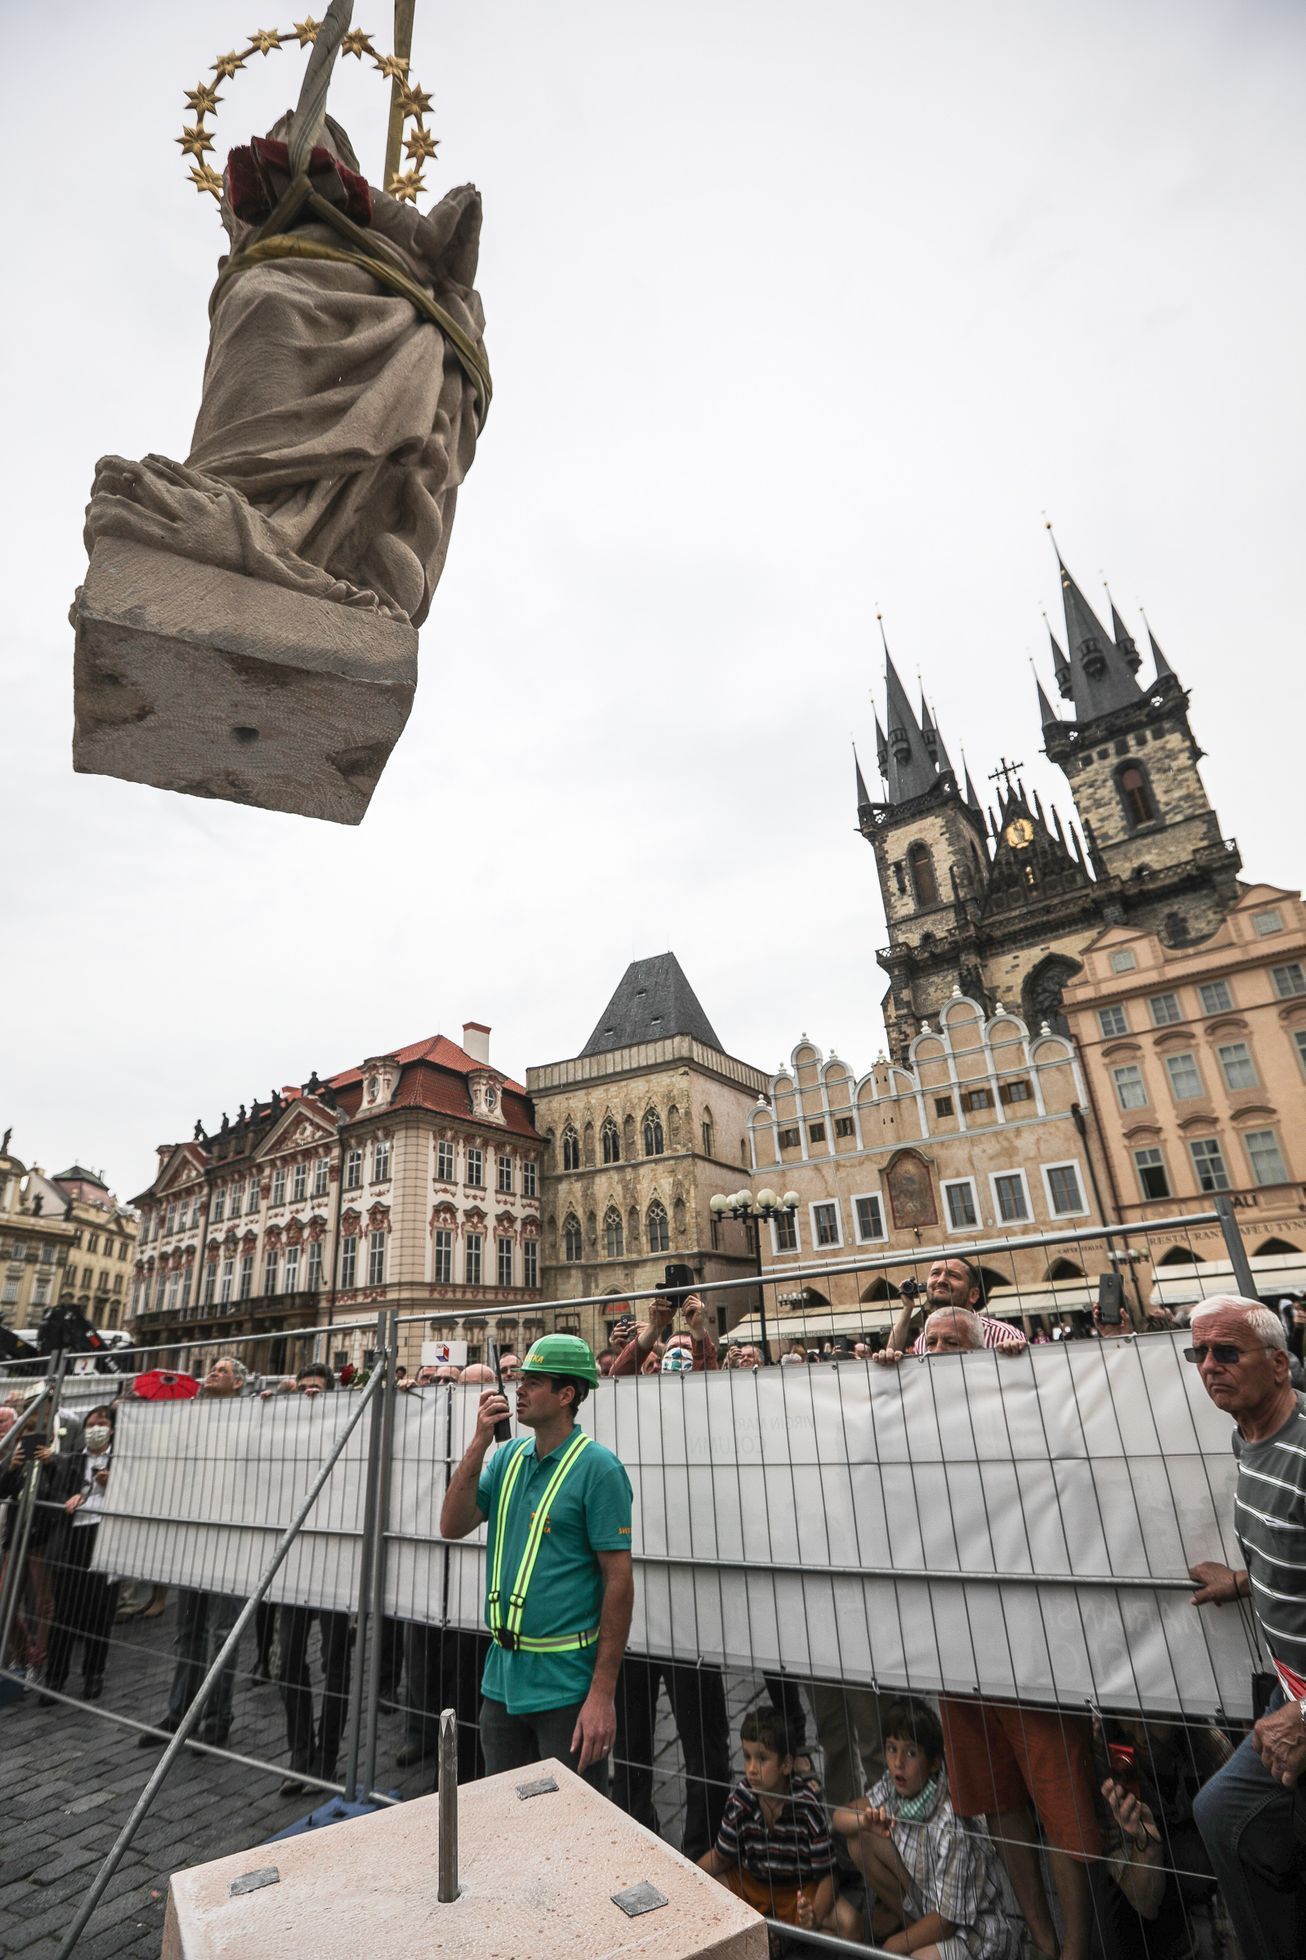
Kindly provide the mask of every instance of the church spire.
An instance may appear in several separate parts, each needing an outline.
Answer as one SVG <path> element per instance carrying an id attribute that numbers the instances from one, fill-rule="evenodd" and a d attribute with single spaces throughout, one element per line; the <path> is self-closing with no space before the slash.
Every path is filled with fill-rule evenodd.
<path id="1" fill-rule="evenodd" d="M 855 770 L 857 806 L 859 812 L 870 805 L 871 801 L 860 766 L 855 743 L 853 747 Z"/>
<path id="2" fill-rule="evenodd" d="M 1126 657 L 1103 628 L 1065 564 L 1053 537 L 1061 578 L 1070 669 L 1071 693 L 1077 722 L 1084 723 L 1140 701 L 1142 696 Z"/>
<path id="3" fill-rule="evenodd" d="M 964 799 L 967 804 L 976 814 L 982 818 L 982 808 L 969 773 L 969 769 L 963 751 L 963 783 Z"/>
<path id="4" fill-rule="evenodd" d="M 1063 698 L 1072 699 L 1071 672 L 1070 665 L 1044 612 L 1044 622 L 1047 628 L 1053 659 L 1054 677 L 1059 691 Z"/>
<path id="5" fill-rule="evenodd" d="M 1045 728 L 1049 725 L 1059 723 L 1059 717 L 1048 698 L 1041 682 L 1036 675 L 1036 684 L 1040 721 L 1040 725 Z"/>
<path id="6" fill-rule="evenodd" d="M 1147 630 L 1150 649 L 1154 664 L 1155 677 L 1158 681 L 1167 679 L 1178 680 L 1165 656 L 1144 614 L 1144 620 Z"/>
<path id="7" fill-rule="evenodd" d="M 1117 646 L 1132 672 L 1137 672 L 1142 662 L 1134 641 L 1120 615 L 1108 587 L 1107 594 L 1111 609 L 1113 635 Z"/>
<path id="8" fill-rule="evenodd" d="M 926 793 L 937 780 L 934 764 L 926 744 L 925 736 L 911 707 L 887 646 L 882 617 L 880 624 L 885 653 L 888 720 L 888 762 L 887 777 L 890 803 L 902 803 Z"/>

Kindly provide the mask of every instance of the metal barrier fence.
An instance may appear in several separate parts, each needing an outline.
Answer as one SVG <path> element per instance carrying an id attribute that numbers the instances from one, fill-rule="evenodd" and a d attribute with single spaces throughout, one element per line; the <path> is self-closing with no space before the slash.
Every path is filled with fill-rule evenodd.
<path id="1" fill-rule="evenodd" d="M 1232 1554 L 1230 1424 L 1208 1405 L 1172 1334 L 1148 1328 L 1148 1300 L 1127 1297 L 1120 1325 L 1079 1340 L 1094 1292 L 1087 1277 L 1052 1279 L 1056 1253 L 1111 1272 L 1130 1243 L 1210 1227 L 1201 1216 L 942 1249 L 972 1258 L 1035 1340 L 1021 1359 L 993 1353 L 882 1366 L 851 1352 L 855 1333 L 882 1344 L 903 1303 L 882 1297 L 905 1263 L 884 1254 L 705 1288 L 710 1307 L 751 1302 L 720 1369 L 611 1380 L 584 1405 L 583 1422 L 627 1463 L 636 1492 L 637 1611 L 619 1697 L 614 1798 L 696 1857 L 713 1844 L 740 1765 L 739 1722 L 748 1709 L 778 1710 L 799 1777 L 811 1777 L 828 1812 L 854 1803 L 885 1776 L 885 1716 L 904 1722 L 902 1699 L 944 1705 L 951 1753 L 996 1800 L 981 1804 L 1005 1858 L 975 1852 L 1008 1911 L 1007 1869 L 1037 1940 L 1050 1946 L 1057 1916 L 1073 1953 L 1078 1923 L 1104 1954 L 1233 1951 L 1191 1817 L 1191 1795 L 1249 1720 L 1256 1645 L 1245 1615 L 1193 1613 L 1188 1566 Z M 178 1752 L 200 1746 L 281 1781 L 288 1800 L 328 1789 L 387 1800 L 432 1786 L 441 1708 L 457 1711 L 460 1781 L 477 1776 L 484 1559 L 476 1539 L 451 1547 L 438 1534 L 440 1499 L 473 1427 L 479 1386 L 394 1385 L 423 1321 L 366 1321 L 137 1353 L 140 1367 L 192 1368 L 208 1380 L 199 1400 L 129 1401 L 87 1423 L 129 1383 L 52 1363 L 0 1370 L 0 1396 L 29 1395 L 0 1450 L 8 1515 L 0 1593 L 0 1660 L 36 1694 L 78 1702 L 164 1751 L 64 1942 L 70 1953 Z M 1002 1709 L 1012 1710 L 1077 1800 L 1042 1818 L 1044 1877 L 1029 1811 L 1007 1802 Z M 879 1868 L 857 1837 L 840 1839 L 844 1915 L 828 1920 L 822 1942 L 865 1952 Z M 1129 1844 L 1098 1790 L 1109 1774 L 1148 1800 L 1161 1856 Z M 346 1390 L 287 1391 L 283 1372 L 347 1354 L 355 1372 Z M 824 1331 L 794 1280 L 861 1324 Z M 793 1366 L 751 1366 L 762 1325 Z M 1036 1247 L 1049 1255 L 1042 1276 L 1019 1283 L 1016 1260 Z M 112 1445 L 88 1456 L 85 1432 L 109 1421 Z M 540 1316 L 570 1317 L 582 1302 L 543 1303 Z"/>

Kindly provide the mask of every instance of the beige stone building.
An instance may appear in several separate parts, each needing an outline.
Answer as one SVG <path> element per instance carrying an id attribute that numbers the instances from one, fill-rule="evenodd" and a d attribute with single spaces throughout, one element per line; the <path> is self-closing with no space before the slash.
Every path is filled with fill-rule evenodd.
<path id="1" fill-rule="evenodd" d="M 1106 1241 L 1006 1248 L 1003 1241 L 1099 1226 L 1103 1220 L 1100 1169 L 1084 1114 L 1086 1086 L 1072 1041 L 1047 1029 L 1032 1033 L 1015 1012 L 985 1009 L 957 991 L 912 1042 L 906 1064 L 880 1057 L 864 1075 L 804 1037 L 793 1050 L 790 1068 L 768 1082 L 769 1103 L 751 1114 L 752 1189 L 797 1194 L 796 1213 L 763 1227 L 762 1270 L 766 1278 L 769 1344 L 882 1331 L 895 1317 L 897 1287 L 911 1275 L 919 1279 L 939 1252 L 965 1252 L 980 1264 L 990 1311 L 1022 1319 L 1085 1311 L 1095 1296 L 1097 1273 L 1112 1270 Z"/>
<path id="2" fill-rule="evenodd" d="M 317 1075 L 252 1104 L 181 1144 L 160 1146 L 158 1175 L 137 1201 L 143 1218 L 134 1303 L 136 1339 L 185 1356 L 186 1342 L 205 1336 L 266 1336 L 248 1354 L 265 1371 L 290 1366 L 301 1357 L 284 1332 L 370 1320 L 383 1306 L 418 1318 L 403 1331 L 401 1360 L 416 1364 L 423 1340 L 466 1337 L 477 1356 L 488 1326 L 508 1345 L 528 1336 L 540 1323 L 530 1310 L 540 1296 L 540 1192 L 542 1148 L 522 1086 L 489 1063 L 489 1028 L 468 1022 L 459 1045 L 439 1035 L 320 1080 Z M 361 1338 L 328 1339 L 318 1344 L 337 1357 L 357 1358 Z"/>
<path id="3" fill-rule="evenodd" d="M 749 1168 L 748 1122 L 767 1077 L 725 1052 L 673 953 L 633 962 L 579 1055 L 526 1071 L 536 1124 L 545 1139 L 544 1288 L 550 1300 L 600 1296 L 598 1303 L 550 1324 L 574 1328 L 602 1347 L 621 1301 L 633 1291 L 657 1286 L 669 1262 L 688 1264 L 701 1282 L 748 1277 L 757 1267 L 742 1225 L 718 1222 L 709 1208 L 712 1195 L 739 1189 Z"/>
<path id="4" fill-rule="evenodd" d="M 1064 1009 L 1077 1042 L 1107 1150 L 1113 1204 L 1126 1219 L 1208 1210 L 1217 1196 L 1231 1199 L 1259 1293 L 1268 1296 L 1306 1284 L 1306 911 L 1299 893 L 1262 883 L 1247 886 L 1219 925 L 1196 944 L 1168 945 L 1159 934 L 1119 925 L 1101 932 L 1084 951 L 1084 974 L 1064 990 Z M 1216 1227 L 1178 1232 L 1155 1248 L 1157 1298 L 1179 1304 L 1228 1286 L 1234 1276 Z"/>
<path id="5" fill-rule="evenodd" d="M 100 1175 L 76 1164 L 52 1179 L 37 1165 L 29 1167 L 10 1152 L 8 1132 L 0 1156 L 0 1325 L 34 1332 L 48 1307 L 69 1302 L 99 1331 L 118 1331 L 126 1324 L 138 1220 L 132 1209 L 120 1204 Z"/>

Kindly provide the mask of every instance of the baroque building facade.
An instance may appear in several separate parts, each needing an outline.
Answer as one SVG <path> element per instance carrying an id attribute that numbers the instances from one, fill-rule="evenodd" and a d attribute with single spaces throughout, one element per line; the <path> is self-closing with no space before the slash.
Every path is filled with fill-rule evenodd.
<path id="1" fill-rule="evenodd" d="M 736 1190 L 749 1172 L 748 1121 L 767 1080 L 762 1072 L 727 1054 L 673 953 L 632 962 L 579 1055 L 527 1070 L 527 1084 L 545 1146 L 544 1289 L 548 1299 L 582 1302 L 550 1324 L 573 1329 L 601 1347 L 628 1296 L 657 1287 L 669 1263 L 686 1264 L 701 1283 L 748 1278 L 756 1272 L 755 1256 L 740 1225 L 719 1223 L 709 1208 L 712 1195 Z M 747 1310 L 748 1300 L 732 1292 L 718 1322 Z"/>
<path id="2" fill-rule="evenodd" d="M 401 1332 L 401 1360 L 417 1362 L 423 1340 L 465 1332 L 478 1347 L 488 1328 L 510 1345 L 534 1328 L 530 1307 L 540 1296 L 539 1220 L 542 1147 L 522 1086 L 489 1063 L 489 1028 L 467 1022 L 460 1045 L 439 1035 L 321 1079 L 316 1076 L 244 1106 L 210 1132 L 199 1122 L 190 1141 L 160 1147 L 157 1178 L 139 1198 L 142 1227 L 133 1304 L 136 1340 L 176 1352 L 198 1339 L 266 1337 L 249 1351 L 253 1366 L 277 1370 L 297 1358 L 282 1338 L 288 1330 L 321 1326 L 325 1351 L 355 1359 L 360 1337 L 334 1339 L 329 1330 L 365 1326 L 384 1307 L 409 1317 Z"/>
<path id="3" fill-rule="evenodd" d="M 10 1132 L 6 1132 L 0 1152 L 0 1324 L 34 1332 L 47 1308 L 59 1304 L 72 1304 L 98 1331 L 119 1331 L 126 1325 L 138 1223 L 134 1210 L 119 1203 L 101 1175 L 76 1163 L 52 1179 L 37 1165 L 28 1166 L 10 1152 Z"/>

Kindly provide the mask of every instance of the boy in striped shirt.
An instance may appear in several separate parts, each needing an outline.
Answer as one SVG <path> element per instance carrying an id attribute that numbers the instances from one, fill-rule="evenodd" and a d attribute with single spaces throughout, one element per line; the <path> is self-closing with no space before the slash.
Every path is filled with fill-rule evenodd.
<path id="1" fill-rule="evenodd" d="M 764 1705 L 748 1712 L 739 1730 L 745 1770 L 728 1799 L 715 1845 L 700 1858 L 699 1865 L 759 1912 L 791 1925 L 819 1928 L 834 1919 L 834 1853 L 825 1814 L 817 1798 L 806 1788 L 793 1782 L 793 1760 L 782 1715 Z"/>

